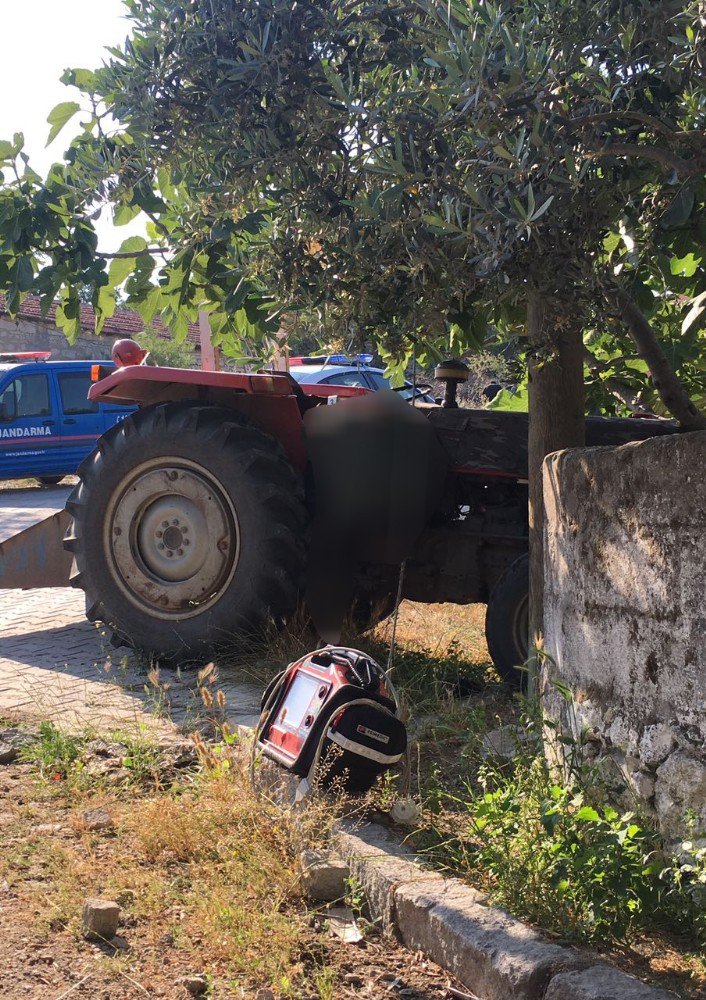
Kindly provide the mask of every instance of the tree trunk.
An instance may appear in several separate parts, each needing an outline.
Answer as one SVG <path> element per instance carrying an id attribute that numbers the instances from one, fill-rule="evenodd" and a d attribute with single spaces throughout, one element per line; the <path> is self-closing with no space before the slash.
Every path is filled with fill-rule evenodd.
<path id="1" fill-rule="evenodd" d="M 529 430 L 528 453 L 529 488 L 529 544 L 530 590 L 529 620 L 530 678 L 536 673 L 537 666 L 533 652 L 540 642 L 543 631 L 544 560 L 543 555 L 544 510 L 542 476 L 542 463 L 547 454 L 567 447 L 582 446 L 585 442 L 583 359 L 583 343 L 581 330 L 569 316 L 569 309 L 560 312 L 556 302 L 549 301 L 537 291 L 531 291 L 528 298 L 526 332 L 530 345 L 528 368 L 529 376 Z"/>
<path id="2" fill-rule="evenodd" d="M 647 365 L 654 384 L 664 405 L 685 430 L 706 430 L 706 416 L 700 413 L 690 399 L 686 390 L 672 368 L 662 349 L 658 339 L 649 322 L 630 295 L 622 288 L 611 286 L 607 292 L 608 300 L 619 313 L 626 324 L 631 337 L 636 346 L 639 355 Z"/>

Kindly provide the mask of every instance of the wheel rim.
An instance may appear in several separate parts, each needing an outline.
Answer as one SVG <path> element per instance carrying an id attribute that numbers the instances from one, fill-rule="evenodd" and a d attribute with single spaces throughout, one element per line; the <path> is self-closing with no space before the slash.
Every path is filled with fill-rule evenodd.
<path id="1" fill-rule="evenodd" d="M 529 601 L 528 596 L 524 596 L 517 606 L 513 620 L 513 642 L 520 658 L 519 666 L 527 662 L 528 654 L 529 624 Z"/>
<path id="2" fill-rule="evenodd" d="M 183 459 L 165 458 L 140 465 L 112 498 L 106 519 L 105 545 L 111 570 L 120 588 L 132 603 L 156 617 L 182 619 L 201 614 L 219 599 L 231 581 L 238 562 L 240 546 L 238 521 L 232 504 L 214 477 L 198 464 Z"/>

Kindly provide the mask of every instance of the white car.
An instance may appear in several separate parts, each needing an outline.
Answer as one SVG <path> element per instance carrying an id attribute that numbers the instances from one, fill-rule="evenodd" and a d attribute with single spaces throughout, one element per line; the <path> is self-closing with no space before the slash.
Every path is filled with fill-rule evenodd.
<path id="1" fill-rule="evenodd" d="M 351 360 L 339 354 L 328 357 L 300 357 L 290 358 L 289 373 L 300 384 L 324 384 L 352 386 L 375 390 L 391 388 L 389 379 L 384 376 L 384 369 L 369 366 L 372 355 L 362 355 Z M 432 403 L 437 402 L 428 385 L 420 382 L 416 388 L 416 399 L 421 402 Z M 404 386 L 396 390 L 406 399 L 410 401 L 415 394 L 413 383 L 405 381 Z"/>

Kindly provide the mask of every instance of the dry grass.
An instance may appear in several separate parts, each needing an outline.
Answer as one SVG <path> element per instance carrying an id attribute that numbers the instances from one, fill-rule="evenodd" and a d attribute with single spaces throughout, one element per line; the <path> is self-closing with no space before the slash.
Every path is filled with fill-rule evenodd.
<path id="1" fill-rule="evenodd" d="M 32 851 L 21 849 L 26 861 L 36 867 L 39 857 L 50 885 L 36 898 L 48 929 L 59 925 L 78 938 L 81 903 L 86 896 L 96 895 L 119 900 L 144 950 L 158 950 L 165 939 L 177 943 L 181 954 L 188 956 L 195 967 L 207 968 L 213 976 L 257 986 L 272 985 L 285 994 L 306 977 L 304 941 L 308 935 L 299 891 L 296 864 L 284 818 L 256 803 L 243 772 L 230 759 L 214 771 L 196 776 L 191 785 L 141 798 L 135 796 L 109 805 L 116 824 L 115 836 L 108 838 L 88 833 L 68 839 L 46 838 L 33 845 Z M 91 796 L 73 792 L 73 805 L 84 809 L 92 805 Z M 23 861 L 15 855 L 12 868 Z"/>
<path id="2" fill-rule="evenodd" d="M 403 600 L 400 609 L 397 626 L 397 641 L 402 649 L 425 649 L 432 657 L 444 657 L 452 647 L 469 663 L 482 667 L 488 666 L 490 662 L 484 632 L 485 606 L 480 604 L 462 606 L 453 604 L 427 605 Z M 391 623 L 389 619 L 376 628 L 375 633 L 380 640 L 388 641 L 391 633 Z"/>
<path id="3" fill-rule="evenodd" d="M 361 949 L 329 938 L 319 909 L 311 910 L 301 895 L 297 853 L 306 844 L 323 844 L 336 812 L 331 802 L 313 802 L 298 821 L 255 795 L 247 779 L 244 750 L 233 743 L 207 746 L 201 764 L 179 772 L 175 783 L 134 779 L 121 787 L 86 774 L 77 757 L 67 761 L 63 779 L 51 767 L 43 779 L 37 761 L 13 765 L 0 774 L 0 794 L 5 791 L 12 815 L 0 809 L 0 932 L 7 961 L 0 970 L 0 995 L 8 1000 L 37 996 L 62 996 L 68 991 L 79 1000 L 128 1000 L 144 996 L 172 999 L 189 995 L 179 978 L 196 973 L 206 976 L 211 1000 L 253 997 L 261 986 L 272 990 L 278 1000 L 352 1000 L 361 993 L 373 997 L 385 995 L 391 980 L 402 983 L 410 1000 L 443 1000 L 450 977 L 390 942 L 383 944 L 372 927 Z M 122 908 L 117 944 L 94 944 L 83 940 L 79 919 L 85 897 L 115 898 Z M 114 820 L 112 829 L 91 833 L 82 817 L 85 809 L 105 808 Z M 62 749 L 47 743 L 45 757 Z"/>

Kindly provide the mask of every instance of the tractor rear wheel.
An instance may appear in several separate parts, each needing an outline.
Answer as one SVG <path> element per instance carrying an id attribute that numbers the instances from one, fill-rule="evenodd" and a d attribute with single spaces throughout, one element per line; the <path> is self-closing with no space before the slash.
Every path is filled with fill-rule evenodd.
<path id="1" fill-rule="evenodd" d="M 184 403 L 168 403 L 145 408 L 123 420 L 100 439 L 96 450 L 79 469 L 80 482 L 67 503 L 74 522 L 64 545 L 75 555 L 73 585 L 85 590 L 88 619 L 105 622 L 114 632 L 114 640 L 169 659 L 204 654 L 235 635 L 260 631 L 269 621 L 284 622 L 296 609 L 302 584 L 308 527 L 301 482 L 275 439 L 232 410 Z"/>
<path id="2" fill-rule="evenodd" d="M 528 658 L 529 608 L 529 563 L 527 555 L 523 555 L 512 563 L 499 578 L 490 594 L 485 621 L 486 639 L 492 661 L 503 680 L 515 687 L 520 687 L 523 675 L 517 668 L 525 664 Z"/>

